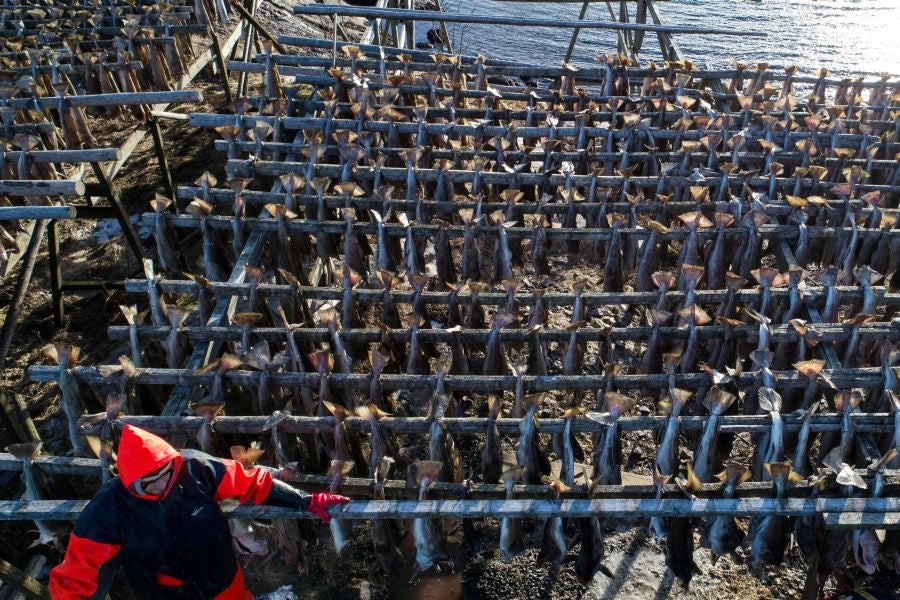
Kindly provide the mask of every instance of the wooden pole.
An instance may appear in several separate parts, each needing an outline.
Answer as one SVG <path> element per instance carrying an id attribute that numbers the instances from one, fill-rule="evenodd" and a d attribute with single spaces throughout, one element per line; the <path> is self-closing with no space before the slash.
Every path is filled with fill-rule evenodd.
<path id="1" fill-rule="evenodd" d="M 77 197 L 85 194 L 85 184 L 79 180 L 52 180 L 0 180 L 0 194 L 6 194 L 14 196 L 56 196 Z"/>
<path id="2" fill-rule="evenodd" d="M 39 251 L 49 222 L 45 219 L 41 219 L 36 223 L 22 262 L 19 274 L 2 328 L 0 332 L 0 372 L 6 367 L 6 359 L 11 345 L 15 330 L 28 290 Z"/>
<path id="3" fill-rule="evenodd" d="M 276 36 L 272 34 L 248 11 L 241 5 L 239 0 L 232 0 L 231 4 L 245 20 L 249 22 L 259 35 L 272 42 L 275 49 L 282 54 L 288 54 L 287 50 L 281 43 Z"/>
<path id="4" fill-rule="evenodd" d="M 577 342 L 600 342 L 608 340 L 612 342 L 643 342 L 649 338 L 654 328 L 649 326 L 604 328 L 583 327 L 574 332 Z M 409 329 L 386 329 L 361 327 L 340 331 L 340 337 L 345 343 L 376 344 L 384 339 L 402 344 L 409 340 Z M 450 343 L 456 335 L 465 344 L 486 344 L 492 333 L 492 329 L 465 329 L 455 334 L 443 329 L 421 329 L 417 336 L 422 343 Z M 504 328 L 497 333 L 502 343 L 526 343 L 535 336 L 544 343 L 561 342 L 571 339 L 571 332 L 563 328 L 548 327 L 534 334 L 523 328 Z M 699 341 L 722 339 L 729 331 L 735 339 L 755 343 L 759 338 L 759 325 L 755 323 L 731 328 L 715 325 L 707 325 L 697 328 L 696 336 Z M 236 326 L 196 327 L 179 327 L 180 332 L 193 342 L 220 341 L 239 341 L 242 337 L 242 329 Z M 849 340 L 855 327 L 851 325 L 820 324 L 814 326 L 821 343 L 826 344 Z M 870 323 L 859 329 L 860 340 L 884 340 L 895 334 L 897 328 L 889 323 Z M 329 342 L 330 336 L 328 328 L 298 327 L 292 330 L 295 339 L 310 343 Z M 249 329 L 250 339 L 281 343 L 284 339 L 284 330 L 277 327 L 254 327 Z M 802 336 L 790 325 L 771 326 L 771 341 L 775 343 L 798 342 Z M 139 326 L 138 331 L 139 340 L 164 340 L 171 332 L 171 326 Z M 690 335 L 686 327 L 658 327 L 659 334 L 663 339 L 684 340 Z M 130 330 L 129 326 L 109 326 L 108 335 L 111 340 L 122 341 L 129 339 Z M 831 368 L 841 370 L 841 366 Z"/>
<path id="5" fill-rule="evenodd" d="M 68 96 L 66 99 L 72 107 L 85 107 L 118 106 L 142 104 L 165 104 L 179 102 L 197 102 L 202 101 L 203 97 L 201 90 L 177 90 L 169 91 L 131 92 Z M 58 99 L 53 97 L 35 98 L 13 98 L 8 101 L 9 106 L 14 108 L 25 109 L 33 108 L 36 101 L 42 109 L 55 109 L 58 105 Z"/>
<path id="6" fill-rule="evenodd" d="M 566 500 L 359 500 L 350 502 L 330 511 L 333 518 L 360 520 L 424 518 L 545 518 L 562 514 L 568 517 L 610 517 L 643 519 L 653 516 L 671 517 L 750 516 L 762 515 L 801 516 L 825 512 L 900 513 L 900 498 L 820 498 L 751 498 L 729 499 L 721 498 L 703 499 L 671 498 Z M 83 500 L 57 501 L 0 501 L 0 520 L 76 520 L 87 502 Z M 222 507 L 227 518 L 282 519 L 304 519 L 315 518 L 311 513 L 279 507 L 247 504 Z"/>
<path id="7" fill-rule="evenodd" d="M 563 62 L 568 63 L 570 60 L 580 32 L 580 27 L 574 27 L 572 35 L 566 53 L 563 59 Z M 590 0 L 585 0 L 582 5 L 579 15 L 578 20 L 583 22 L 590 4 Z"/>
<path id="8" fill-rule="evenodd" d="M 294 6 L 294 14 L 333 16 L 334 15 L 401 20 L 436 21 L 496 25 L 506 25 L 526 27 L 544 27 L 570 29 L 577 27 L 595 29 L 606 29 L 640 31 L 660 31 L 670 33 L 710 35 L 730 35 L 742 37 L 767 37 L 767 33 L 744 30 L 670 25 L 625 23 L 602 21 L 588 21 L 545 19 L 532 19 L 515 16 L 502 16 L 471 14 L 457 14 L 433 11 L 416 10 L 364 8 L 340 5 L 325 5 L 310 4 Z"/>
<path id="9" fill-rule="evenodd" d="M 63 205 L 64 206 L 18 206 L 0 207 L 0 221 L 27 219 L 49 220 L 50 219 L 73 219 L 76 215 L 76 211 L 75 207 Z"/>
<path id="10" fill-rule="evenodd" d="M 592 374 L 570 376 L 554 374 L 545 376 L 524 376 L 527 389 L 533 392 L 569 390 L 594 390 L 607 386 L 608 376 Z M 207 363 L 199 361 L 187 369 L 173 369 L 151 368 L 139 369 L 133 379 L 135 383 L 159 385 L 183 385 L 189 388 L 198 385 L 212 385 L 213 374 L 194 375 L 192 371 Z M 491 392 L 515 390 L 516 378 L 511 375 L 448 375 L 444 378 L 449 387 L 458 391 Z M 883 376 L 880 368 L 868 367 L 830 371 L 823 371 L 838 388 L 873 388 L 883 384 Z M 388 390 L 405 389 L 434 389 L 436 377 L 432 375 L 382 374 L 381 379 L 383 387 Z M 669 375 L 657 373 L 644 375 L 634 374 L 614 376 L 613 382 L 618 389 L 665 388 L 669 386 Z M 271 384 L 286 387 L 318 386 L 319 377 L 316 373 L 276 372 L 270 375 Z M 330 384 L 339 388 L 368 389 L 372 375 L 333 373 L 329 375 Z M 676 387 L 690 389 L 711 385 L 710 376 L 703 372 L 674 375 Z M 804 388 L 807 384 L 807 378 L 795 370 L 774 372 L 780 388 Z M 256 371 L 231 370 L 224 377 L 232 384 L 257 386 L 260 374 Z M 34 365 L 28 368 L 28 375 L 32 381 L 56 381 L 59 367 Z M 78 380 L 93 385 L 101 383 L 103 379 L 95 367 L 76 367 L 72 370 Z M 761 371 L 745 371 L 733 378 L 740 387 L 762 381 Z"/>
<path id="11" fill-rule="evenodd" d="M 46 587 L 35 579 L 27 575 L 6 561 L 0 560 L 0 578 L 4 583 L 13 587 L 24 594 L 30 600 L 51 600 L 50 594 Z"/>

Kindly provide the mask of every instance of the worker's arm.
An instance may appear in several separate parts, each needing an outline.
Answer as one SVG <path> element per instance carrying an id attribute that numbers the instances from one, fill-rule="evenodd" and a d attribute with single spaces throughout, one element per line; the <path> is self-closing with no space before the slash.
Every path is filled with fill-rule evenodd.
<path id="1" fill-rule="evenodd" d="M 231 497 L 242 503 L 269 504 L 301 509 L 310 512 L 325 521 L 331 520 L 326 509 L 336 504 L 349 501 L 347 497 L 323 492 L 307 494 L 279 480 L 273 478 L 272 473 L 266 469 L 258 466 L 247 469 L 240 463 L 231 459 L 218 458 L 194 451 L 184 451 L 183 456 L 203 463 L 203 468 L 211 477 L 215 500 L 220 501 Z"/>
<path id="2" fill-rule="evenodd" d="M 323 492 L 308 494 L 278 479 L 273 478 L 270 492 L 265 501 L 266 504 L 296 508 L 309 512 L 326 522 L 330 521 L 330 516 L 327 511 L 331 506 L 346 502 L 351 499 L 340 495 Z"/>
<path id="3" fill-rule="evenodd" d="M 49 587 L 51 596 L 54 600 L 80 600 L 92 597 L 97 590 L 101 567 L 111 561 L 121 549 L 121 542 L 116 521 L 114 504 L 109 497 L 101 492 L 86 506 L 78 520 L 69 541 L 63 562 L 50 571 Z"/>

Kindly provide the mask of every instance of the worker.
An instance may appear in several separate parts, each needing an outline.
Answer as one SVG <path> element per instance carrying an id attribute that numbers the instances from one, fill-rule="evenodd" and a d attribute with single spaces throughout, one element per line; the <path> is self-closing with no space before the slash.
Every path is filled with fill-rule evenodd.
<path id="1" fill-rule="evenodd" d="M 271 472 L 261 467 L 246 469 L 236 461 L 214 457 L 196 450 L 177 451 L 161 437 L 129 425 L 123 429 L 118 449 L 118 476 L 105 484 L 83 510 L 71 536 L 63 562 L 50 572 L 50 593 L 54 600 L 89 599 L 99 590 L 102 566 L 118 563 L 122 565 L 135 591 L 142 597 L 157 599 L 252 600 L 234 553 L 229 526 L 217 502 L 231 497 L 242 503 L 268 504 L 305 510 L 325 521 L 330 521 L 328 508 L 350 500 L 345 497 L 327 493 L 306 494 L 272 476 Z"/>

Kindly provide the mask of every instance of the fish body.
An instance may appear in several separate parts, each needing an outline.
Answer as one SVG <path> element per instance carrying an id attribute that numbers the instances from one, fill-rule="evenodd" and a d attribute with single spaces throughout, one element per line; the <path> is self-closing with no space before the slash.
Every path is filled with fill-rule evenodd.
<path id="1" fill-rule="evenodd" d="M 432 398 L 429 417 L 431 421 L 429 432 L 429 460 L 440 463 L 442 467 L 436 475 L 433 481 L 451 482 L 456 480 L 456 476 L 459 460 L 453 439 L 447 432 L 443 420 L 444 414 L 451 401 L 451 395 L 435 393 Z"/>
<path id="2" fill-rule="evenodd" d="M 662 440 L 659 445 L 656 460 L 656 466 L 660 473 L 671 476 L 677 471 L 678 463 L 677 459 L 678 451 L 677 447 L 679 431 L 679 416 L 684 405 L 692 393 L 676 388 L 670 395 L 669 404 L 663 408 L 670 410 Z"/>
<path id="3" fill-rule="evenodd" d="M 384 573 L 391 574 L 399 572 L 403 565 L 403 557 L 400 551 L 400 546 L 403 536 L 399 523 L 395 520 L 385 519 L 377 519 L 372 521 L 372 527 L 371 531 L 374 553 Z M 384 484 L 394 462 L 393 458 L 384 456 L 375 471 L 375 480 L 374 495 L 376 499 L 384 500 Z"/>
<path id="4" fill-rule="evenodd" d="M 416 518 L 413 522 L 412 532 L 415 548 L 415 563 L 411 581 L 415 581 L 421 574 L 433 568 L 439 572 L 444 570 L 453 573 L 453 563 L 446 548 L 446 536 L 440 519 L 430 518 Z M 424 500 L 428 499 L 428 489 L 431 483 L 441 470 L 443 465 L 439 463 L 430 461 L 416 461 L 416 479 L 419 490 L 418 499 Z"/>
<path id="5" fill-rule="evenodd" d="M 751 543 L 751 551 L 750 572 L 762 576 L 766 566 L 779 566 L 782 562 L 790 540 L 791 531 L 789 518 L 774 514 L 767 514 L 751 521 L 750 531 Z M 784 498 L 787 481 L 790 475 L 790 463 L 766 463 L 766 469 L 774 484 L 776 498 Z"/>
<path id="6" fill-rule="evenodd" d="M 494 319 L 494 323 L 488 338 L 488 342 L 485 354 L 483 370 L 483 375 L 500 375 L 508 372 L 508 368 L 506 356 L 500 341 L 500 330 L 514 321 L 514 317 L 510 314 L 506 313 L 498 313 Z"/>
<path id="7" fill-rule="evenodd" d="M 500 524 L 500 539 L 499 546 L 503 559 L 508 562 L 525 550 L 524 535 L 522 518 L 502 518 Z M 526 469 L 522 466 L 515 466 L 503 472 L 502 478 L 505 488 L 505 496 L 507 500 L 514 500 L 514 486 Z"/>
<path id="8" fill-rule="evenodd" d="M 487 400 L 488 406 L 488 423 L 485 438 L 485 444 L 482 454 L 482 473 L 485 482 L 492 483 L 500 480 L 503 465 L 502 462 L 502 453 L 500 443 L 500 435 L 496 425 L 496 420 L 499 415 L 500 405 L 500 399 L 495 395 L 490 395 Z"/>
<path id="9" fill-rule="evenodd" d="M 78 422 L 84 413 L 84 406 L 78 381 L 71 370 L 80 355 L 80 349 L 70 344 L 60 343 L 45 347 L 44 352 L 56 360 L 59 367 L 57 381 L 63 400 L 63 410 L 66 416 L 69 438 L 76 455 L 84 457 L 93 455 L 80 428 Z"/>
<path id="10" fill-rule="evenodd" d="M 535 417 L 540 400 L 539 396 L 532 395 L 525 398 L 526 414 L 520 425 L 520 435 L 516 451 L 517 463 L 524 468 L 524 483 L 532 485 L 538 485 L 542 482 L 541 475 L 550 469 L 545 469 L 546 457 L 542 455 L 539 447 L 538 426 Z"/>
<path id="11" fill-rule="evenodd" d="M 165 271 L 170 272 L 176 270 L 179 266 L 179 260 L 172 241 L 172 233 L 168 228 L 168 222 L 166 218 L 167 210 L 171 203 L 171 200 L 158 195 L 157 198 L 151 201 L 151 205 L 155 212 L 155 220 L 154 220 L 157 251 L 160 259 L 161 265 Z"/>
<path id="12" fill-rule="evenodd" d="M 568 546 L 563 529 L 563 519 L 558 516 L 550 517 L 545 523 L 543 539 L 537 559 L 538 564 L 549 562 L 551 565 L 551 574 L 554 579 L 558 576 L 561 567 L 567 556 Z"/>
<path id="13" fill-rule="evenodd" d="M 709 518 L 701 536 L 701 545 L 710 549 L 715 556 L 720 556 L 733 553 L 742 545 L 745 535 L 733 516 L 717 516 Z M 750 478 L 750 473 L 744 466 L 730 463 L 719 477 L 725 484 L 723 498 L 732 498 L 736 486 Z"/>
<path id="14" fill-rule="evenodd" d="M 606 429 L 595 439 L 593 457 L 594 471 L 592 479 L 597 485 L 621 485 L 621 450 L 620 431 L 617 420 L 633 406 L 633 401 L 630 397 L 611 391 L 605 394 L 605 402 L 608 412 L 602 414 L 588 413 L 588 417 L 606 424 Z"/>
<path id="15" fill-rule="evenodd" d="M 702 435 L 701 440 L 695 455 L 693 471 L 701 483 L 709 483 L 712 479 L 714 470 L 718 461 L 716 454 L 717 443 L 716 442 L 718 418 L 728 409 L 736 398 L 733 394 L 714 386 L 707 393 L 705 400 L 710 413 Z"/>

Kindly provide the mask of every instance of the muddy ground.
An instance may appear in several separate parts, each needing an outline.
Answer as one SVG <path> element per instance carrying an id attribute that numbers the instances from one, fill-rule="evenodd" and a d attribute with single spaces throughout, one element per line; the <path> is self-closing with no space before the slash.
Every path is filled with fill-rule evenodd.
<path id="1" fill-rule="evenodd" d="M 278 558 L 247 558 L 246 571 L 251 588 L 259 595 L 281 590 L 281 597 L 330 598 L 556 598 L 797 598 L 804 582 L 806 568 L 794 548 L 784 565 L 765 583 L 749 575 L 745 566 L 726 557 L 713 564 L 707 550 L 697 550 L 694 556 L 698 568 L 689 590 L 682 589 L 666 571 L 662 551 L 643 523 L 607 523 L 607 566 L 615 578 L 597 575 L 587 587 L 577 584 L 571 564 L 566 564 L 554 582 L 547 565 L 536 566 L 536 550 L 532 549 L 509 563 L 502 562 L 497 548 L 498 522 L 489 519 L 479 525 L 484 547 L 477 557 L 463 561 L 457 540 L 450 543 L 456 557 L 455 575 L 428 575 L 417 586 L 407 584 L 413 553 L 410 537 L 404 543 L 407 571 L 389 578 L 380 572 L 372 552 L 366 523 L 357 527 L 353 541 L 339 554 L 335 554 L 327 526 L 304 524 L 309 541 L 307 571 L 299 575 L 295 566 L 281 564 Z M 111 363 L 125 348 L 106 338 L 107 325 L 123 323 L 117 305 L 134 300 L 117 291 L 66 296 L 67 325 L 58 331 L 53 324 L 49 291 L 49 267 L 45 248 L 38 262 L 7 365 L 0 382 L 6 394 L 22 394 L 50 454 L 65 454 L 68 445 L 64 420 L 57 407 L 57 386 L 28 383 L 24 370 L 28 365 L 42 360 L 40 350 L 47 343 L 64 339 L 82 347 L 82 364 Z M 115 226 L 109 223 L 65 222 L 62 226 L 65 278 L 138 276 L 138 264 L 128 252 Z M 191 129 L 184 121 L 162 121 L 174 182 L 191 182 L 206 169 L 224 181 L 223 156 L 213 150 L 214 133 L 207 129 Z M 154 194 L 163 190 L 151 141 L 148 135 L 115 181 L 126 207 L 144 236 L 145 250 L 150 256 L 156 251 L 141 218 Z M 553 278 L 535 283 L 522 277 L 522 290 L 544 286 L 556 291 L 568 291 L 575 280 L 586 278 L 593 283 L 602 279 L 594 261 L 569 256 L 561 243 L 551 253 Z M 318 37 L 327 29 L 321 21 L 291 16 L 289 0 L 261 3 L 260 18 L 274 33 Z M 623 437 L 623 465 L 636 481 L 648 481 L 656 446 L 649 432 L 628 432 Z M 218 80 L 206 72 L 193 83 L 204 92 L 204 103 L 177 106 L 177 112 L 226 110 Z M 0 544 L 0 557 L 22 568 L 34 551 L 48 554 L 51 566 L 59 561 L 59 554 L 50 548 L 28 549 L 24 543 Z M 112 123 L 98 116 L 91 119 L 98 139 L 119 142 L 133 129 L 133 122 Z M 32 523 L 0 523 L 0 539 L 31 540 Z M 477 464 L 481 441 L 471 438 L 457 442 L 467 462 Z M 63 497 L 87 497 L 95 484 L 67 480 Z M 17 498 L 23 490 L 11 474 L 0 474 L 4 499 Z M 17 271 L 0 283 L 0 318 L 4 318 Z M 562 398 L 551 395 L 541 410 L 542 416 L 559 416 Z M 879 575 L 873 582 L 882 590 L 900 590 L 900 579 Z M 745 461 L 751 449 L 749 439 L 737 438 L 733 457 Z M 621 311 L 616 309 L 595 317 L 592 326 L 611 325 Z M 360 35 L 363 24 L 345 18 L 340 24 L 351 35 Z M 562 310 L 551 313 L 551 324 L 563 327 L 571 316 Z M 638 398 L 638 410 L 649 415 L 653 409 L 653 398 Z M 636 356 L 624 346 L 618 353 L 627 369 Z M 681 447 L 685 460 L 697 440 L 683 437 Z M 16 441 L 4 419 L 2 445 Z M 550 360 L 558 363 L 564 349 L 554 344 L 550 349 Z M 115 589 L 112 598 L 131 598 L 126 584 Z M 598 348 L 591 344 L 585 357 L 586 364 L 594 364 Z M 458 523 L 447 522 L 452 541 L 456 539 Z M 513 440 L 504 440 L 505 450 L 513 451 Z M 87 410 L 97 412 L 102 407 L 95 401 Z M 589 439 L 581 437 L 582 446 L 589 448 Z M 251 89 L 261 82 L 251 77 Z"/>

